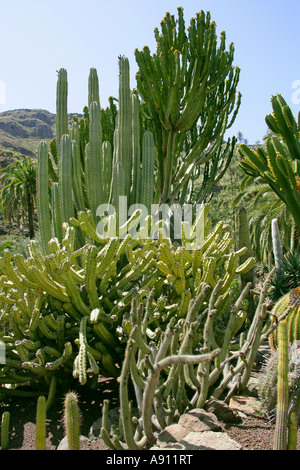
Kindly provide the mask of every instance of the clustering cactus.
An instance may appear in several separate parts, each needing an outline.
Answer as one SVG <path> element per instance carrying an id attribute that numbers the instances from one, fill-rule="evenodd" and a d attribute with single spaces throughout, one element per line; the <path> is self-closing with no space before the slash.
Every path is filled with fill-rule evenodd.
<path id="1" fill-rule="evenodd" d="M 44 254 L 49 254 L 48 242 L 54 236 L 62 242 L 62 223 L 67 222 L 81 211 L 90 210 L 96 223 L 98 206 L 112 204 L 118 212 L 120 196 L 127 197 L 130 206 L 136 203 L 145 204 L 147 208 L 152 204 L 154 195 L 154 147 L 152 135 L 149 131 L 142 134 L 140 130 L 139 102 L 137 96 L 131 93 L 129 79 L 129 60 L 125 57 L 119 57 L 119 107 L 114 130 L 114 144 L 109 141 L 103 141 L 103 114 L 100 106 L 99 93 L 99 82 L 96 69 L 92 68 L 89 73 L 88 92 L 89 107 L 85 109 L 85 115 L 79 121 L 76 115 L 68 129 L 67 100 L 67 73 L 65 69 L 59 70 L 57 86 L 57 107 L 56 140 L 51 142 L 49 152 L 45 142 L 41 142 L 38 151 L 38 215 L 42 250 Z M 77 247 L 83 246 L 86 242 L 81 233 L 76 233 Z M 50 182 L 51 191 L 45 191 Z"/>
<path id="2" fill-rule="evenodd" d="M 0 382 L 16 384 L 19 388 L 24 384 L 39 383 L 47 398 L 47 408 L 51 404 L 57 386 L 68 386 L 68 380 L 74 376 L 83 385 L 89 380 L 88 368 L 96 375 L 100 373 L 117 377 L 120 373 L 127 336 L 122 324 L 124 316 L 129 309 L 133 297 L 144 300 L 148 291 L 155 287 L 155 300 L 157 304 L 157 315 L 151 327 L 165 329 L 171 318 L 186 318 L 189 302 L 201 292 L 203 285 L 209 285 L 216 298 L 216 310 L 211 318 L 211 328 L 207 330 L 212 342 L 222 345 L 221 358 L 225 357 L 231 340 L 241 327 L 246 317 L 240 302 L 230 317 L 228 328 L 223 331 L 217 326 L 223 322 L 222 315 L 231 298 L 230 286 L 237 275 L 250 269 L 255 261 L 252 257 L 239 266 L 239 258 L 246 249 L 230 252 L 233 241 L 225 223 L 220 223 L 210 232 L 205 230 L 203 242 L 193 252 L 184 246 L 176 247 L 161 229 L 157 238 L 133 238 L 126 231 L 122 237 L 100 237 L 97 231 L 91 211 L 78 213 L 78 219 L 70 218 L 73 227 L 64 222 L 62 244 L 55 237 L 48 242 L 48 255 L 43 254 L 37 242 L 32 240 L 29 244 L 30 258 L 26 260 L 20 253 L 12 256 L 7 250 L 0 261 L 1 277 L 1 328 L 5 333 L 0 337 L 6 344 L 7 360 Z M 75 233 L 76 229 L 94 241 L 76 250 L 75 244 Z M 193 338 L 201 340 L 203 324 Z M 131 217 L 134 223 L 136 214 Z M 124 230 L 131 227 L 125 224 Z"/>

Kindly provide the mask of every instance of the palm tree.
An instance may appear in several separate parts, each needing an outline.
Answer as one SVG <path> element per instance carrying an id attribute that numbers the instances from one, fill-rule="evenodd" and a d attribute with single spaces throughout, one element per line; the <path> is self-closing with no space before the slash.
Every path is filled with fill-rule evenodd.
<path id="1" fill-rule="evenodd" d="M 27 220 L 29 231 L 29 235 L 31 239 L 34 237 L 34 215 L 36 200 L 36 162 L 29 157 L 24 159 L 21 161 L 17 161 L 0 170 L 2 174 L 0 182 L 2 187 L 0 194 L 0 208 L 6 221 L 10 223 L 17 219 L 19 224 Z"/>

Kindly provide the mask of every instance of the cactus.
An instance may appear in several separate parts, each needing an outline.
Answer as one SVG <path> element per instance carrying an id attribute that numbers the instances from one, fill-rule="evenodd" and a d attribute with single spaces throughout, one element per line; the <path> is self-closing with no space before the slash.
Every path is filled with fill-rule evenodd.
<path id="1" fill-rule="evenodd" d="M 176 316 L 176 308 L 165 320 L 166 326 L 163 332 L 157 326 L 157 318 L 161 315 L 160 326 L 164 317 L 164 309 L 159 311 L 154 288 L 149 294 L 146 302 L 133 298 L 129 315 L 124 316 L 122 325 L 126 338 L 126 349 L 119 381 L 120 413 L 120 422 L 119 429 L 109 429 L 107 421 L 109 402 L 105 401 L 103 409 L 101 435 L 107 445 L 113 450 L 135 450 L 144 449 L 154 444 L 160 431 L 177 420 L 181 413 L 188 409 L 203 407 L 206 401 L 211 395 L 217 398 L 226 391 L 234 377 L 242 377 L 241 386 L 245 386 L 244 372 L 248 379 L 259 345 L 266 337 L 261 318 L 266 315 L 263 305 L 267 295 L 267 282 L 261 293 L 258 307 L 247 337 L 240 341 L 239 349 L 228 356 L 229 344 L 232 339 L 235 316 L 240 310 L 240 306 L 247 293 L 248 286 L 236 303 L 235 309 L 222 341 L 217 344 L 213 327 L 216 316 L 216 307 L 222 281 L 218 281 L 213 291 L 208 284 L 202 283 L 201 290 L 189 303 L 187 313 L 184 318 Z M 133 384 L 138 415 L 133 415 L 128 389 L 130 380 Z"/>
<path id="2" fill-rule="evenodd" d="M 158 160 L 157 201 L 168 204 L 178 198 L 187 196 L 187 185 L 192 185 L 200 165 L 206 168 L 202 190 L 197 197 L 209 198 L 213 189 L 213 177 L 223 174 L 222 164 L 231 160 L 233 149 L 229 141 L 225 151 L 221 150 L 224 132 L 234 121 L 240 102 L 240 95 L 237 96 L 236 89 L 239 78 L 239 69 L 233 67 L 234 47 L 232 43 L 229 52 L 225 50 L 225 33 L 221 32 L 221 45 L 217 47 L 216 26 L 210 17 L 210 13 L 199 12 L 192 20 L 187 32 L 181 6 L 178 10 L 178 21 L 168 12 L 161 23 L 161 32 L 154 30 L 157 47 L 156 52 L 151 56 L 149 48 L 145 46 L 142 51 L 135 49 L 135 56 L 139 69 L 136 76 L 137 82 L 137 90 L 142 99 L 145 125 L 153 134 Z M 220 101 L 216 97 L 220 95 L 228 98 Z M 182 158 L 183 145 L 187 154 Z M 229 116 L 232 112 L 232 119 L 229 123 Z M 209 107 L 206 99 L 209 94 Z"/>
<path id="3" fill-rule="evenodd" d="M 64 406 L 64 422 L 65 434 L 67 438 L 68 444 L 68 450 L 80 450 L 80 412 L 78 402 L 78 395 L 74 392 L 70 391 L 65 395 Z"/>
<path id="4" fill-rule="evenodd" d="M 240 257 L 240 265 L 246 262 L 252 254 L 249 228 L 247 211 L 245 207 L 240 207 L 239 212 L 239 249 L 246 247 L 248 251 Z M 241 281 L 243 288 L 249 281 L 254 286 L 254 267 L 253 269 L 248 270 L 245 274 L 241 273 Z M 253 315 L 255 308 L 253 296 L 250 292 L 248 297 L 249 307 L 249 312 Z"/>
<path id="5" fill-rule="evenodd" d="M 1 426 L 1 449 L 4 450 L 8 448 L 9 444 L 9 429 L 10 417 L 10 413 L 9 411 L 5 411 L 2 413 Z"/>
<path id="6" fill-rule="evenodd" d="M 277 397 L 277 402 L 276 423 L 273 450 L 286 450 L 287 444 L 287 436 L 288 414 L 289 401 L 288 380 L 288 338 L 286 321 L 284 320 L 279 323 L 279 349 L 278 372 Z"/>
<path id="7" fill-rule="evenodd" d="M 68 93 L 67 72 L 65 69 L 61 68 L 58 72 L 57 86 L 56 95 L 56 140 L 57 144 L 56 147 L 55 162 L 58 163 L 60 159 L 60 149 L 61 139 L 63 135 L 68 134 L 68 125 L 67 102 Z"/>
<path id="8" fill-rule="evenodd" d="M 38 399 L 37 403 L 36 424 L 36 450 L 46 450 L 46 400 L 44 396 L 40 396 Z"/>
<path id="9" fill-rule="evenodd" d="M 299 210 L 300 198 L 297 183 L 299 176 L 299 167 L 300 151 L 298 139 L 299 129 L 299 124 L 295 120 L 290 109 L 282 96 L 279 94 L 272 97 L 272 101 L 273 113 L 266 116 L 266 122 L 269 127 L 276 135 L 268 138 L 266 144 L 266 149 L 260 146 L 256 151 L 251 149 L 244 144 L 240 145 L 238 150 L 243 160 L 240 165 L 246 174 L 255 177 L 261 177 L 287 206 L 293 217 L 297 225 L 300 226 L 300 214 Z"/>
<path id="10" fill-rule="evenodd" d="M 272 322 L 273 324 L 277 322 L 279 317 L 284 314 L 287 315 L 286 320 L 286 325 L 288 332 L 288 339 L 289 345 L 300 339 L 300 313 L 299 296 L 297 288 L 295 288 L 288 293 L 283 296 L 277 301 L 272 310 Z M 278 346 L 278 331 L 276 328 L 273 333 L 269 337 L 269 344 L 272 349 L 276 349 Z"/>
<path id="11" fill-rule="evenodd" d="M 51 238 L 51 224 L 50 205 L 50 201 L 48 189 L 48 151 L 47 144 L 43 142 L 39 144 L 38 151 L 37 181 L 37 208 L 39 225 L 41 240 L 42 248 L 45 254 L 48 254 L 48 243 Z"/>
<path id="12" fill-rule="evenodd" d="M 282 261 L 283 256 L 279 229 L 277 219 L 273 219 L 272 222 L 272 235 L 273 249 L 275 265 L 275 266 L 278 270 Z"/>

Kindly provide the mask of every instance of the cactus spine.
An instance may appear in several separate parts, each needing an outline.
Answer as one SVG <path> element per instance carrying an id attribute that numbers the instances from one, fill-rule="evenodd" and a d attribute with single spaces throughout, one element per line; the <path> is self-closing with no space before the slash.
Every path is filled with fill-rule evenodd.
<path id="1" fill-rule="evenodd" d="M 41 397 L 38 397 L 37 405 L 36 420 L 36 450 L 46 450 L 46 400 L 44 396 L 39 396 Z"/>
<path id="2" fill-rule="evenodd" d="M 277 396 L 277 404 L 276 421 L 274 441 L 273 450 L 286 450 L 287 444 L 287 436 L 288 414 L 289 401 L 288 378 L 288 337 L 286 321 L 284 320 L 279 323 L 279 352 L 278 373 Z"/>
<path id="3" fill-rule="evenodd" d="M 64 406 L 64 419 L 65 435 L 67 436 L 68 446 L 68 450 L 79 450 L 80 446 L 80 413 L 78 403 L 78 395 L 74 392 L 70 391 L 65 395 Z"/>

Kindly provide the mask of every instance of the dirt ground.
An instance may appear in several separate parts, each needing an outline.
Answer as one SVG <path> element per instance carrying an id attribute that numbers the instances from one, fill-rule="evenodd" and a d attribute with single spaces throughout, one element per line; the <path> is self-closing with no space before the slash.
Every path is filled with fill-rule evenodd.
<path id="1" fill-rule="evenodd" d="M 36 406 L 37 398 L 21 398 L 13 397 L 0 404 L 0 413 L 6 410 L 10 410 L 10 433 L 9 450 L 35 450 Z M 117 406 L 118 400 L 118 387 L 117 382 L 113 379 L 106 379 L 102 378 L 99 382 L 97 389 L 93 390 L 87 389 L 86 387 L 78 388 L 79 402 L 82 417 L 81 424 L 81 434 L 85 436 L 89 435 L 90 428 L 95 421 L 101 417 L 102 404 L 104 399 L 109 399 L 112 407 Z M 259 416 L 247 416 L 241 424 L 225 424 L 225 430 L 229 436 L 241 444 L 245 450 L 272 450 L 272 446 L 274 435 L 274 425 L 266 419 Z M 47 414 L 47 450 L 55 450 L 64 436 L 63 415 L 63 396 L 56 398 Z M 90 438 L 86 442 L 83 448 L 85 450 L 109 450 L 101 438 Z"/>

